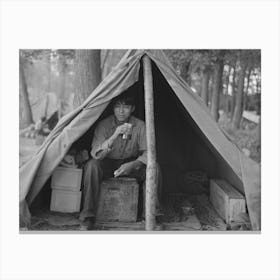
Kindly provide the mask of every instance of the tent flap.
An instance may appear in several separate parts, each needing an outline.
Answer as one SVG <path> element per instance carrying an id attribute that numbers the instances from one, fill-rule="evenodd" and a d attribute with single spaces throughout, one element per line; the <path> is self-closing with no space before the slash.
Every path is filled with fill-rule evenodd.
<path id="1" fill-rule="evenodd" d="M 261 230 L 261 195 L 260 172 L 260 166 L 252 160 L 248 158 L 240 151 L 239 152 L 240 162 L 242 171 L 242 175 L 247 205 L 248 210 L 253 230 Z"/>
<path id="2" fill-rule="evenodd" d="M 135 59 L 129 58 L 128 64 L 123 62 L 110 73 L 105 79 L 80 106 L 61 119 L 57 125 L 37 152 L 29 161 L 20 168 L 19 178 L 20 186 L 20 202 L 23 203 L 24 199 L 30 205 L 54 170 L 66 154 L 73 143 L 78 139 L 92 126 L 102 113 L 111 99 L 117 96 L 134 84 L 138 80 L 140 64 L 139 62 L 140 56 Z M 21 210 L 26 208 L 20 208 L 20 216 L 28 218 L 25 214 L 26 212 Z"/>

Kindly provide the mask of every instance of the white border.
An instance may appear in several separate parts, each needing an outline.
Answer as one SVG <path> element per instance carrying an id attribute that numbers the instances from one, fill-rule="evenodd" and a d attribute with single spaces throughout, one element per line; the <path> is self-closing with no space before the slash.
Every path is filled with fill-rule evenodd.
<path id="1" fill-rule="evenodd" d="M 79 1 L 44 2 L 8 1 L 1 2 L 1 120 L 1 206 L 0 273 L 1 279 L 173 279 L 280 279 L 279 262 L 279 166 L 279 46 L 279 1 L 251 1 L 161 1 L 127 2 L 105 1 L 101 2 Z M 258 235 L 156 235 L 70 235 L 58 234 L 23 235 L 18 233 L 18 65 L 18 52 L 20 48 L 192 48 L 262 48 L 262 54 L 262 227 L 262 233 Z"/>

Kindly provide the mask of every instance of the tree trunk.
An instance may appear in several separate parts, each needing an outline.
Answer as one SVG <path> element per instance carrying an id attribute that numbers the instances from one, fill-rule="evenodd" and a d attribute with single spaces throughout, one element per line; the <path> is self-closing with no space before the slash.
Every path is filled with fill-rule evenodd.
<path id="1" fill-rule="evenodd" d="M 250 82 L 250 78 L 252 70 L 252 68 L 250 67 L 247 73 L 246 82 L 246 87 L 244 93 L 244 97 L 243 110 L 246 110 L 247 106 L 248 93 Z"/>
<path id="2" fill-rule="evenodd" d="M 228 103 L 229 98 L 228 91 L 229 83 L 229 79 L 231 71 L 231 67 L 229 65 L 229 69 L 227 74 L 226 75 L 225 84 L 225 88 L 224 92 L 225 100 L 224 105 L 225 103 L 225 111 L 227 117 L 229 112 Z"/>
<path id="3" fill-rule="evenodd" d="M 21 58 L 20 56 L 19 69 L 20 67 L 19 71 L 20 81 L 23 104 L 24 111 L 23 115 L 23 119 L 24 117 L 23 123 L 27 126 L 33 123 L 34 123 L 32 113 L 31 107 L 28 95 L 28 92 L 26 80 L 24 70 L 24 64 L 22 56 Z"/>
<path id="4" fill-rule="evenodd" d="M 230 65 L 227 74 L 226 72 L 225 83 L 224 94 L 227 95 L 228 95 L 229 81 L 231 72 L 231 68 Z"/>
<path id="5" fill-rule="evenodd" d="M 190 68 L 191 61 L 187 61 L 183 63 L 180 68 L 180 73 L 181 77 L 185 80 L 190 87 L 191 87 L 192 80 L 191 79 L 190 70 L 189 72 Z"/>
<path id="6" fill-rule="evenodd" d="M 235 79 L 236 81 L 236 64 L 233 69 L 232 80 L 231 86 L 232 90 L 231 107 L 230 105 L 231 110 L 230 115 L 231 121 L 232 121 L 234 113 L 235 106 L 236 94 L 235 90 L 236 84 Z"/>
<path id="7" fill-rule="evenodd" d="M 240 123 L 242 118 L 243 108 L 244 87 L 244 81 L 246 73 L 247 65 L 247 63 L 246 62 L 241 65 L 241 67 L 238 79 L 238 87 L 236 97 L 236 103 L 233 118 L 232 122 L 233 126 L 235 129 L 239 129 L 240 127 Z"/>
<path id="8" fill-rule="evenodd" d="M 50 50 L 50 51 L 47 55 L 47 67 L 48 79 L 47 92 L 52 92 L 52 50 Z"/>
<path id="9" fill-rule="evenodd" d="M 93 91 L 97 87 L 101 81 L 100 50 L 76 50 L 75 57 L 74 65 L 75 77 L 75 94 L 73 107 L 75 108 L 82 104 L 86 99 Z"/>
<path id="10" fill-rule="evenodd" d="M 220 94 L 222 86 L 222 79 L 224 62 L 223 60 L 223 56 L 219 56 L 217 62 L 214 67 L 214 74 L 213 89 L 211 107 L 211 112 L 216 122 L 219 118 L 219 104 Z"/>
<path id="11" fill-rule="evenodd" d="M 256 109 L 255 109 L 258 115 L 262 114 L 261 113 L 261 78 L 259 74 L 257 77 L 256 92 L 256 96 L 257 100 L 256 105 Z"/>
<path id="12" fill-rule="evenodd" d="M 208 99 L 208 108 L 209 106 L 211 110 L 211 106 L 212 100 L 213 90 L 214 76 L 213 71 L 211 71 L 209 80 L 209 84 Z"/>
<path id="13" fill-rule="evenodd" d="M 206 106 L 208 106 L 209 90 L 209 82 L 210 76 L 209 69 L 205 68 L 202 72 L 202 84 L 201 95 L 202 99 Z"/>
<path id="14" fill-rule="evenodd" d="M 59 101 L 58 108 L 58 118 L 60 119 L 62 116 L 63 115 L 64 103 L 69 97 L 70 96 L 65 96 L 66 75 L 66 73 L 67 65 L 65 56 L 62 54 L 60 54 L 59 57 L 59 75 L 60 79 L 59 82 L 59 90 L 58 103 Z"/>

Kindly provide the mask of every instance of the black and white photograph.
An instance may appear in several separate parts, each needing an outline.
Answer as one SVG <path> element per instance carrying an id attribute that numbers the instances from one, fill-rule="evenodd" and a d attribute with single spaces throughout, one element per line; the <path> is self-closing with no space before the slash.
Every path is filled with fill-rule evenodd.
<path id="1" fill-rule="evenodd" d="M 21 49 L 19 53 L 20 65 L 20 174 L 20 230 L 41 231 L 74 230 L 111 231 L 261 231 L 261 187 L 260 183 L 261 137 L 261 51 L 257 49 L 184 50 L 156 49 L 148 50 L 72 49 Z"/>
<path id="2" fill-rule="evenodd" d="M 253 280 L 280 280 L 280 275 L 280 81 L 280 2 L 276 0 L 113 0 L 39 0 L 0 0 L 0 251 L 0 280 L 112 280 L 206 280 Z"/>

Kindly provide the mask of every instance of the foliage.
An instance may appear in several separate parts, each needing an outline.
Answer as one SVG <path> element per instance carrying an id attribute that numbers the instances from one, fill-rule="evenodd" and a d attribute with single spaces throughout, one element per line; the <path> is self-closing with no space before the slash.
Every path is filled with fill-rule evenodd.
<path id="1" fill-rule="evenodd" d="M 163 50 L 176 70 L 179 71 L 181 65 L 185 63 L 189 63 L 191 65 L 190 70 L 190 74 L 201 70 L 207 66 L 211 69 L 218 59 L 222 57 L 226 65 L 232 66 L 236 63 L 237 59 L 241 64 L 244 60 L 248 60 L 251 67 L 255 67 L 260 68 L 261 54 L 260 50 L 234 50 L 230 49 L 224 50 L 213 49 L 209 50 L 179 50 L 173 49 L 175 50 Z"/>
<path id="2" fill-rule="evenodd" d="M 71 49 L 56 49 L 58 50 L 52 49 L 22 49 L 19 51 L 20 57 L 21 57 L 25 60 L 24 61 L 29 63 L 32 64 L 36 61 L 42 60 L 43 59 L 47 57 L 52 57 L 52 60 L 55 60 L 62 56 L 63 57 L 64 57 L 67 62 L 70 63 L 73 61 L 75 54 L 75 50 Z"/>
<path id="3" fill-rule="evenodd" d="M 224 115 L 220 118 L 219 123 L 219 125 L 223 130 L 227 132 L 233 142 L 237 143 L 236 144 L 240 149 L 240 150 L 244 151 L 244 149 L 248 150 L 250 153 L 249 157 L 257 162 L 261 162 L 261 146 L 258 137 L 258 129 L 257 125 L 250 124 L 245 126 L 241 126 L 241 128 L 239 129 L 234 129 L 229 119 Z"/>
<path id="4" fill-rule="evenodd" d="M 21 57 L 26 61 L 24 62 L 28 62 L 32 64 L 34 60 L 39 60 L 43 58 L 45 56 L 49 56 L 51 51 L 50 49 L 22 49 L 19 51 L 20 57 Z"/>
<path id="5" fill-rule="evenodd" d="M 218 60 L 223 59 L 224 63 L 224 67 L 223 82 L 224 86 L 228 86 L 227 81 L 229 75 L 233 75 L 231 69 L 236 67 L 236 72 L 238 73 L 242 64 L 247 63 L 249 71 L 250 69 L 252 73 L 251 81 L 253 79 L 255 84 L 258 79 L 259 87 L 260 87 L 261 58 L 261 50 L 241 49 L 231 49 L 219 50 L 215 49 L 205 50 L 202 49 L 198 50 L 164 50 L 165 53 L 178 74 L 195 88 L 198 93 L 200 92 L 199 88 L 195 86 L 201 84 L 201 73 L 206 70 L 209 71 L 212 78 L 210 81 L 210 86 L 212 82 L 214 70 L 214 67 Z M 233 89 L 233 95 L 235 91 L 235 86 Z M 236 74 L 235 79 L 239 76 Z"/>

